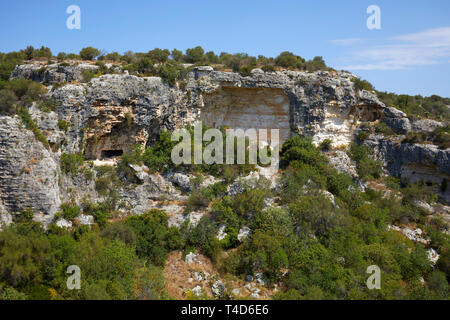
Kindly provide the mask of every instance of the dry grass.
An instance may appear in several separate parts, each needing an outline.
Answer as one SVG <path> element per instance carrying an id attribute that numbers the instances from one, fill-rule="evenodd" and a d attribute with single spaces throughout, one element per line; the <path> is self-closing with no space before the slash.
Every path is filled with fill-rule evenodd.
<path id="1" fill-rule="evenodd" d="M 258 300 L 269 300 L 276 292 L 277 288 L 267 288 L 259 284 L 255 281 L 251 282 L 247 282 L 240 278 L 229 274 L 222 274 L 209 258 L 201 254 L 197 254 L 197 258 L 200 263 L 186 264 L 183 258 L 183 253 L 180 251 L 175 251 L 168 254 L 163 274 L 166 280 L 166 289 L 169 295 L 175 299 L 187 299 L 187 291 L 192 289 L 198 285 L 202 288 L 207 298 L 214 299 L 211 289 L 211 284 L 216 280 L 221 280 L 224 284 L 226 288 L 226 296 L 231 295 L 232 289 L 239 288 L 239 294 L 232 297 L 242 299 L 252 299 L 250 296 L 255 289 L 259 289 L 259 296 Z M 206 280 L 202 281 L 196 281 L 193 277 L 194 271 L 201 272 L 205 275 Z M 245 286 L 250 286 L 251 291 Z"/>

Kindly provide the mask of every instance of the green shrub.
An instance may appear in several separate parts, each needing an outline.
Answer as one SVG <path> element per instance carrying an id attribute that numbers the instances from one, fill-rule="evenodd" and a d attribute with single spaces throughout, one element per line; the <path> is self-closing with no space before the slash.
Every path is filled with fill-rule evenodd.
<path id="1" fill-rule="evenodd" d="M 296 136 L 289 139 L 283 144 L 280 155 L 281 162 L 280 165 L 285 168 L 291 161 L 298 161 L 307 164 L 319 167 L 325 165 L 328 161 L 326 157 L 313 145 L 311 138 L 305 137 Z"/>
<path id="2" fill-rule="evenodd" d="M 329 69 L 326 65 L 325 60 L 324 62 L 323 57 L 319 56 L 317 56 L 310 60 L 306 61 L 305 66 L 306 64 L 306 71 L 307 69 L 310 73 L 311 72 L 322 70 L 326 70 L 325 71 Z"/>
<path id="3" fill-rule="evenodd" d="M 285 68 L 297 69 L 304 70 L 306 66 L 305 61 L 302 57 L 294 55 L 293 53 L 285 51 L 286 52 L 281 52 L 279 56 L 275 58 L 275 64 L 279 66 Z"/>
<path id="4" fill-rule="evenodd" d="M 450 147 L 450 126 L 446 126 L 437 128 L 431 132 L 408 132 L 402 142 L 402 143 L 421 144 L 428 142 L 438 145 L 440 149 L 446 149 Z"/>
<path id="5" fill-rule="evenodd" d="M 77 205 L 70 203 L 64 203 L 60 206 L 62 217 L 70 222 L 72 220 L 80 214 L 80 209 Z"/>
<path id="6" fill-rule="evenodd" d="M 360 131 L 357 136 L 358 141 L 363 142 L 369 137 L 370 133 L 369 133 L 365 131 Z"/>
<path id="7" fill-rule="evenodd" d="M 63 52 L 59 52 L 57 55 L 57 58 L 58 62 L 62 62 L 67 58 L 67 54 Z"/>
<path id="8" fill-rule="evenodd" d="M 119 61 L 121 57 L 121 55 L 120 54 L 116 52 L 111 52 L 113 53 L 109 53 L 104 56 L 105 60 L 115 61 Z"/>
<path id="9" fill-rule="evenodd" d="M 57 101 L 54 99 L 50 97 L 41 98 L 37 106 L 40 110 L 47 113 L 51 111 L 55 111 L 57 108 Z"/>
<path id="10" fill-rule="evenodd" d="M 332 144 L 332 140 L 330 139 L 326 139 L 322 141 L 319 146 L 320 150 L 325 151 L 329 151 L 331 148 Z"/>
<path id="11" fill-rule="evenodd" d="M 59 129 L 64 131 L 65 133 L 68 130 L 69 126 L 69 122 L 66 121 L 62 119 L 61 119 L 59 120 L 58 121 L 58 125 Z"/>
<path id="12" fill-rule="evenodd" d="M 143 214 L 132 216 L 127 219 L 126 224 L 132 228 L 136 236 L 136 253 L 141 257 L 148 258 L 156 265 L 163 266 L 167 253 L 168 229 L 169 231 L 167 214 L 165 212 L 157 209 L 153 209 Z"/>
<path id="13" fill-rule="evenodd" d="M 95 73 L 95 72 L 88 69 L 82 69 L 81 74 L 84 83 L 85 82 L 90 82 L 93 77 L 94 77 Z"/>
<path id="14" fill-rule="evenodd" d="M 238 252 L 239 260 L 237 268 L 237 273 L 263 271 L 266 278 L 270 281 L 276 281 L 280 276 L 280 270 L 283 268 L 288 267 L 288 257 L 281 244 L 277 238 L 259 231 L 258 229 L 253 235 L 250 241 L 246 242 L 238 248 Z M 226 261 L 227 264 L 228 259 Z"/>
<path id="15" fill-rule="evenodd" d="M 356 161 L 358 173 L 360 177 L 365 180 L 369 180 L 373 178 L 377 179 L 381 176 L 382 170 L 382 165 L 380 161 L 374 159 L 369 156 L 370 152 L 369 148 L 364 145 L 358 145 L 354 143 L 350 146 L 349 155 L 352 160 Z"/>
<path id="16" fill-rule="evenodd" d="M 330 200 L 323 196 L 323 195 L 319 193 L 314 195 L 307 195 L 298 197 L 296 201 L 289 206 L 289 211 L 294 218 L 295 223 L 299 227 L 301 234 L 305 237 L 312 234 L 318 237 L 319 239 L 323 237 L 328 237 L 331 229 L 339 225 L 339 218 Z"/>
<path id="17" fill-rule="evenodd" d="M 61 170 L 66 174 L 70 174 L 75 175 L 78 171 L 80 166 L 82 166 L 84 161 L 84 155 L 81 153 L 72 154 L 68 153 L 62 153 L 60 159 Z"/>
<path id="18" fill-rule="evenodd" d="M 174 165 L 171 160 L 171 152 L 176 143 L 171 141 L 171 132 L 167 131 L 160 132 L 159 140 L 152 146 L 146 149 L 143 155 L 143 161 L 146 166 L 153 172 L 163 172 L 166 168 L 170 168 Z"/>
<path id="19" fill-rule="evenodd" d="M 97 49 L 92 47 L 86 47 L 82 49 L 79 54 L 83 60 L 93 60 L 102 53 Z"/>
<path id="20" fill-rule="evenodd" d="M 35 138 L 39 141 L 47 148 L 49 148 L 49 144 L 47 138 L 43 135 L 38 126 L 35 120 L 32 119 L 27 108 L 23 107 L 20 107 L 18 111 L 23 123 L 27 129 L 31 130 L 34 134 Z"/>
<path id="21" fill-rule="evenodd" d="M 385 123 L 383 122 L 379 122 L 375 127 L 375 131 L 376 133 L 380 133 L 384 135 L 393 135 L 394 133 L 392 129 Z"/>
<path id="22" fill-rule="evenodd" d="M 136 178 L 134 170 L 130 166 L 130 164 L 140 165 L 142 162 L 142 151 L 140 145 L 135 145 L 132 150 L 128 153 L 124 153 L 121 158 L 117 165 L 117 169 L 118 174 L 125 178 L 127 181 L 134 182 L 138 182 L 137 178 Z"/>
<path id="23" fill-rule="evenodd" d="M 275 72 L 276 70 L 274 66 L 272 65 L 264 65 L 262 68 L 263 71 L 266 72 Z"/>
<path id="24" fill-rule="evenodd" d="M 101 236 L 107 238 L 111 240 L 117 239 L 122 241 L 123 242 L 128 245 L 134 245 L 136 241 L 136 236 L 132 227 L 122 222 L 116 222 L 109 225 L 101 232 Z"/>
<path id="25" fill-rule="evenodd" d="M 186 49 L 186 53 L 184 58 L 185 62 L 190 63 L 195 63 L 199 62 L 203 60 L 204 52 L 203 48 L 199 46 L 198 46 L 194 48 Z"/>
<path id="26" fill-rule="evenodd" d="M 88 214 L 93 216 L 96 223 L 101 227 L 105 227 L 109 217 L 111 216 L 111 211 L 115 209 L 114 208 L 115 204 L 114 204 L 109 201 L 102 202 L 96 203 L 95 204 L 87 201 L 82 202 L 83 213 Z"/>
<path id="27" fill-rule="evenodd" d="M 377 95 L 386 106 L 392 106 L 406 113 L 411 118 L 430 118 L 442 121 L 450 119 L 450 109 L 446 106 L 450 105 L 450 98 L 445 98 L 434 95 L 427 97 L 423 97 L 419 95 L 412 96 L 406 95 L 398 95 L 394 93 L 381 92 L 377 92 Z"/>
<path id="28" fill-rule="evenodd" d="M 8 89 L 3 89 L 1 90 L 0 91 L 0 114 L 2 114 L 11 115 L 15 113 L 15 105 L 18 99 L 14 92 L 12 90 Z"/>
<path id="29" fill-rule="evenodd" d="M 40 47 L 42 48 L 34 50 L 33 55 L 34 58 L 44 57 L 47 58 L 52 58 L 52 53 L 50 49 L 50 48 L 42 46 Z"/>
<path id="30" fill-rule="evenodd" d="M 372 84 L 371 85 L 368 81 L 359 79 L 360 78 L 353 78 L 350 80 L 354 83 L 355 89 L 355 90 L 359 91 L 360 90 L 374 91 L 375 90 Z"/>

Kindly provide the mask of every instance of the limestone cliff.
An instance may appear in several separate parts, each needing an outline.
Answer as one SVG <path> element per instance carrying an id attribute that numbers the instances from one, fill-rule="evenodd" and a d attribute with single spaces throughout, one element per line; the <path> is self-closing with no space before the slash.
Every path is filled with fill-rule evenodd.
<path id="1" fill-rule="evenodd" d="M 161 130 L 179 128 L 201 119 L 210 126 L 219 127 L 225 125 L 235 128 L 279 129 L 282 142 L 294 134 L 310 135 L 317 144 L 326 139 L 332 139 L 334 147 L 346 147 L 353 141 L 361 123 L 384 121 L 400 133 L 410 130 L 411 125 L 405 115 L 393 108 L 388 108 L 371 92 L 356 89 L 352 80 L 355 76 L 347 72 L 341 71 L 307 73 L 290 71 L 270 72 L 254 69 L 249 77 L 235 73 L 215 71 L 210 67 L 198 67 L 189 72 L 186 81 L 175 86 L 171 86 L 158 77 L 139 77 L 126 74 L 109 74 L 94 78 L 89 83 L 80 83 L 80 70 L 86 66 L 68 66 L 54 65 L 47 67 L 25 65 L 16 67 L 12 76 L 36 80 L 50 84 L 63 81 L 71 82 L 60 87 L 51 89 L 48 94 L 57 101 L 57 109 L 47 114 L 30 105 L 30 111 L 52 147 L 48 149 L 34 138 L 33 133 L 23 127 L 18 117 L 1 116 L 0 121 L 0 200 L 8 212 L 17 212 L 28 207 L 34 208 L 37 220 L 49 222 L 61 203 L 73 199 L 79 203 L 82 196 L 100 197 L 95 191 L 91 182 L 78 178 L 62 177 L 59 161 L 60 154 L 82 152 L 88 160 L 108 159 L 130 151 L 135 144 L 144 146 L 151 144 Z M 433 181 L 448 177 L 450 173 L 448 158 L 449 150 L 438 150 L 428 146 L 408 146 L 375 136 L 366 142 L 374 148 L 392 174 L 403 174 L 414 165 L 432 167 Z M 180 196 L 169 179 L 141 171 L 141 184 L 138 189 L 121 190 L 121 194 L 130 206 L 142 213 L 148 207 L 148 203 L 163 193 L 175 198 Z M 61 119 L 68 123 L 67 131 L 62 131 L 57 124 Z M 73 188 L 78 192 L 67 192 Z"/>

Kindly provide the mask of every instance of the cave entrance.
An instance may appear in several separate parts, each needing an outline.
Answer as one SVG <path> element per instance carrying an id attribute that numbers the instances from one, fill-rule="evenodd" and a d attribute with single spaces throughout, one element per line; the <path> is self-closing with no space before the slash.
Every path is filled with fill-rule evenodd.
<path id="1" fill-rule="evenodd" d="M 123 150 L 102 150 L 101 153 L 101 158 L 104 159 L 112 158 L 121 156 L 122 154 L 123 156 Z"/>

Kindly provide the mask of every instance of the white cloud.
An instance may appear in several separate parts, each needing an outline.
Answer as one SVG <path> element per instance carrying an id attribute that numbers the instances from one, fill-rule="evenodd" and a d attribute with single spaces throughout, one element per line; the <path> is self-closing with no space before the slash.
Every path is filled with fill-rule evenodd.
<path id="1" fill-rule="evenodd" d="M 396 42 L 394 44 L 390 44 L 375 46 L 354 53 L 354 58 L 358 63 L 341 67 L 344 69 L 353 70 L 390 70 L 411 68 L 411 67 L 444 63 L 450 56 L 450 27 L 442 27 L 421 32 L 394 37 L 388 40 Z"/>
<path id="2" fill-rule="evenodd" d="M 347 39 L 341 39 L 331 40 L 330 42 L 334 44 L 339 45 L 346 46 L 353 45 L 362 41 L 362 39 L 358 38 L 349 38 Z"/>

